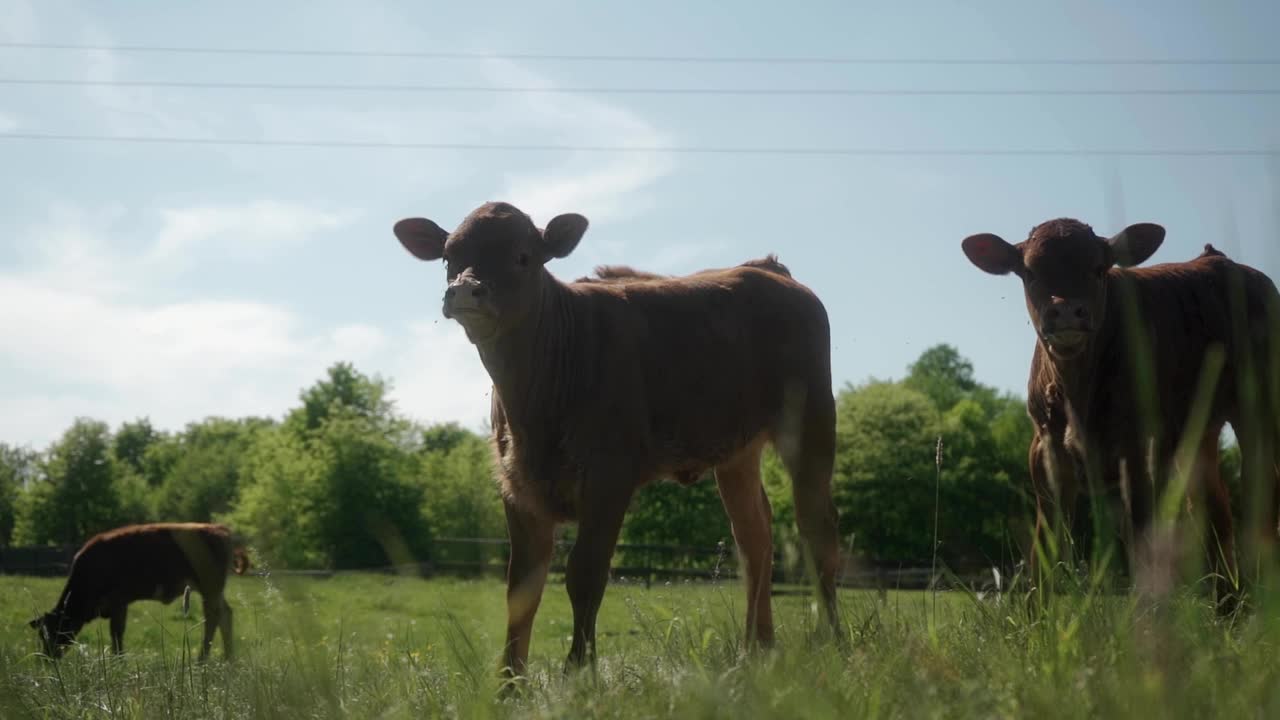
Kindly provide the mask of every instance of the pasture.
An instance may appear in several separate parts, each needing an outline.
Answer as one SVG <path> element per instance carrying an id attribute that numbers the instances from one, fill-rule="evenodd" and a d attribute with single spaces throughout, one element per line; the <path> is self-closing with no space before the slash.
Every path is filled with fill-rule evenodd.
<path id="1" fill-rule="evenodd" d="M 532 684 L 521 698 L 497 701 L 497 663 L 505 620 L 504 587 L 498 580 L 433 580 L 353 573 L 326 579 L 287 577 L 233 577 L 226 594 L 236 613 L 237 658 L 226 664 L 218 642 L 208 665 L 194 663 L 201 603 L 193 597 L 190 618 L 183 619 L 179 605 L 133 604 L 124 657 L 111 657 L 105 620 L 87 626 L 78 645 L 56 666 L 36 656 L 36 637 L 25 623 L 55 600 L 62 579 L 0 577 L 0 718 L 158 718 L 681 717 L 927 718 L 1275 717 L 1280 710 L 1280 622 L 1274 608 L 1230 622 L 1216 619 L 1203 599 L 1186 595 L 1159 606 L 1138 609 L 1130 596 L 1073 591 L 1056 597 L 1042 615 L 1032 615 L 1012 596 L 980 598 L 964 593 L 842 591 L 842 610 L 850 642 L 845 650 L 811 640 L 818 618 L 810 592 L 794 587 L 775 597 L 779 647 L 758 657 L 741 655 L 742 594 L 738 581 L 644 586 L 612 582 L 599 617 L 599 677 L 586 672 L 566 681 L 559 672 L 572 629 L 569 605 L 559 578 L 550 583 L 536 622 L 531 660 Z"/>

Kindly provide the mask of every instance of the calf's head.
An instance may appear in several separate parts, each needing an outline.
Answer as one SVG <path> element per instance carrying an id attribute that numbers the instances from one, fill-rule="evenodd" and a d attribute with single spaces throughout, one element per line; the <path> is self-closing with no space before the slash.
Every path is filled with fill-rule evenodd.
<path id="1" fill-rule="evenodd" d="M 50 658 L 60 658 L 67 648 L 73 641 L 78 630 L 62 610 L 56 609 L 51 612 L 46 613 L 28 623 L 30 627 L 38 631 L 44 654 Z"/>
<path id="2" fill-rule="evenodd" d="M 508 203 L 492 202 L 476 208 L 451 234 L 426 218 L 406 218 L 396 223 L 393 232 L 404 247 L 414 256 L 425 261 L 445 260 L 448 284 L 443 299 L 443 316 L 460 322 L 473 344 L 490 342 L 521 323 L 538 302 L 542 288 L 549 278 L 543 267 L 550 259 L 567 257 L 577 245 L 588 227 L 586 217 L 571 213 L 555 216 L 541 230 L 522 212 Z"/>
<path id="3" fill-rule="evenodd" d="M 962 243 L 962 249 L 969 260 L 981 270 L 996 275 L 1014 274 L 1021 278 L 1031 321 L 1041 341 L 1054 356 L 1070 358 L 1084 351 L 1103 319 L 1110 271 L 1113 266 L 1128 267 L 1143 263 L 1158 249 L 1165 235 L 1164 227 L 1149 223 L 1133 224 L 1111 238 L 1099 238 L 1088 225 L 1073 219 L 1054 219 L 1035 226 L 1026 240 L 1014 245 L 993 234 L 986 233 L 969 236 Z"/>

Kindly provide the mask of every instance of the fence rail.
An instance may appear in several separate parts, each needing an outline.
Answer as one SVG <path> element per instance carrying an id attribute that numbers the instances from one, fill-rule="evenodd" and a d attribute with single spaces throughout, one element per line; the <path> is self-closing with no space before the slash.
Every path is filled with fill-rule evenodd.
<path id="1" fill-rule="evenodd" d="M 713 547 L 624 543 L 617 546 L 617 563 L 611 573 L 615 580 L 640 582 L 649 588 L 654 582 L 734 580 L 739 577 L 736 549 L 729 543 Z M 353 572 L 387 573 L 428 578 L 440 576 L 505 577 L 508 540 L 504 538 L 437 538 L 431 557 L 421 561 L 352 569 L 295 569 L 263 567 L 257 560 L 248 574 L 252 576 L 280 575 L 325 578 Z M 919 590 L 964 587 L 975 589 L 988 588 L 996 584 L 991 570 L 958 574 L 936 572 L 929 567 L 909 567 L 881 564 L 845 554 L 838 578 L 839 585 L 846 588 Z M 66 576 L 78 546 L 0 547 L 0 574 L 52 577 Z M 802 571 L 778 552 L 774 565 L 774 583 L 781 584 L 803 582 Z M 551 569 L 552 573 L 563 574 L 570 541 L 558 541 Z"/>

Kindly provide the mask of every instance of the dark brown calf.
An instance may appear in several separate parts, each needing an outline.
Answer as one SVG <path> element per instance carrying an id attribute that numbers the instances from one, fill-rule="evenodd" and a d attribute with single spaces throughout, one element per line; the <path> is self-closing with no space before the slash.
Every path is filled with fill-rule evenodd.
<path id="1" fill-rule="evenodd" d="M 557 523 L 577 521 L 578 535 L 567 565 L 567 586 L 575 619 L 567 668 L 595 658 L 595 621 L 625 512 L 636 488 L 661 476 L 690 480 L 712 469 L 747 572 L 747 643 L 772 643 L 770 593 L 772 553 L 771 512 L 760 479 L 760 453 L 772 442 L 792 477 L 798 525 L 816 567 L 827 620 L 838 629 L 835 582 L 838 559 L 837 518 L 830 491 L 835 439 L 835 407 L 831 384 L 828 317 L 821 301 L 773 260 L 670 279 L 625 268 L 604 268 L 599 279 L 566 284 L 551 276 L 543 264 L 571 253 L 588 227 L 586 219 L 573 213 L 555 217 L 540 231 L 525 214 L 507 203 L 489 203 L 473 211 L 452 234 L 420 217 L 397 222 L 394 233 L 409 252 L 421 260 L 445 259 L 448 284 L 442 312 L 462 325 L 493 381 L 492 427 L 511 544 L 508 578 L 508 628 L 503 671 L 524 674 L 533 620 L 543 593 Z"/>
<path id="2" fill-rule="evenodd" d="M 205 624 L 200 659 L 207 658 L 215 631 L 221 628 L 226 658 L 232 656 L 232 612 L 223 595 L 229 569 L 240 575 L 250 566 L 245 552 L 233 544 L 230 531 L 225 526 L 199 523 L 161 523 L 127 526 L 104 532 L 88 540 L 75 556 L 66 585 L 54 609 L 29 623 L 40 632 L 45 655 L 59 658 L 85 624 L 98 617 L 109 619 L 113 652 L 122 653 L 128 605 L 137 600 L 157 600 L 166 604 L 184 594 L 184 610 L 190 587 L 203 597 Z"/>
<path id="3" fill-rule="evenodd" d="M 1275 285 L 1262 273 L 1232 261 L 1210 245 L 1193 261 L 1132 269 L 1152 255 L 1163 241 L 1165 229 L 1155 224 L 1133 224 L 1111 239 L 1098 238 L 1089 226 L 1072 219 L 1056 219 L 1035 227 L 1025 241 L 1013 246 L 993 234 L 966 237 L 962 249 L 974 265 L 992 274 L 1014 273 L 1023 281 L 1028 311 L 1038 337 L 1028 384 L 1028 408 L 1035 432 L 1028 456 L 1038 507 L 1035 538 L 1043 530 L 1047 514 L 1057 505 L 1068 524 L 1077 494 L 1089 490 L 1104 493 L 1126 510 L 1123 514 L 1132 568 L 1146 552 L 1155 504 L 1175 467 L 1175 452 L 1186 434 L 1195 449 L 1191 491 L 1206 498 L 1210 527 L 1221 546 L 1211 550 L 1224 608 L 1231 606 L 1235 562 L 1229 497 L 1218 471 L 1218 438 L 1226 422 L 1235 428 L 1245 455 L 1260 458 L 1251 474 L 1252 506 L 1265 516 L 1262 537 L 1268 545 L 1276 538 L 1277 406 L 1272 400 L 1280 386 L 1280 369 L 1274 360 L 1280 345 L 1276 314 L 1280 301 Z M 1211 392 L 1204 422 L 1192 427 L 1193 402 L 1207 356 L 1220 351 L 1226 363 Z"/>

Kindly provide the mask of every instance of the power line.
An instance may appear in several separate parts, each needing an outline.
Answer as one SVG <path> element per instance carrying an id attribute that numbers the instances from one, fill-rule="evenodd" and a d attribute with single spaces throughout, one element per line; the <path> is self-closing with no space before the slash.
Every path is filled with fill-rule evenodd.
<path id="1" fill-rule="evenodd" d="M 895 88 L 881 89 L 836 88 L 616 87 L 482 86 L 478 85 L 281 83 L 268 82 L 53 79 L 0 78 L 0 86 L 94 87 L 294 91 L 452 93 L 481 94 L 604 94 L 627 95 L 744 96 L 1275 96 L 1280 95 L 1280 88 L 1241 89 L 1227 88 L 1035 89 L 1027 88 L 997 89 L 947 89 L 933 88 L 911 89 Z"/>
<path id="2" fill-rule="evenodd" d="M 575 152 L 637 154 L 642 153 L 677 154 L 839 157 L 859 156 L 986 157 L 1059 157 L 1090 156 L 1123 157 L 1280 157 L 1280 149 L 1221 148 L 1141 149 L 992 149 L 899 148 L 726 146 L 671 145 L 665 146 L 589 145 L 365 141 L 179 137 L 175 136 L 120 136 L 71 134 L 0 133 L 0 140 L 44 142 L 163 144 L 185 145 L 354 149 L 444 150 L 496 152 Z"/>
<path id="3" fill-rule="evenodd" d="M 1034 58 L 915 58 L 811 56 L 706 56 L 692 55 L 516 53 L 316 49 L 252 48 L 179 46 L 70 44 L 62 43 L 0 42 L 0 48 L 73 51 L 97 51 L 130 53 L 370 58 L 405 58 L 451 60 L 498 60 L 521 61 L 663 63 L 818 65 L 997 65 L 1032 66 L 1036 65 L 1099 66 L 1267 66 L 1280 65 L 1280 58 Z"/>

